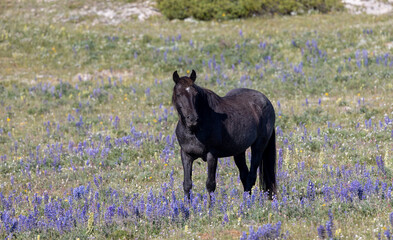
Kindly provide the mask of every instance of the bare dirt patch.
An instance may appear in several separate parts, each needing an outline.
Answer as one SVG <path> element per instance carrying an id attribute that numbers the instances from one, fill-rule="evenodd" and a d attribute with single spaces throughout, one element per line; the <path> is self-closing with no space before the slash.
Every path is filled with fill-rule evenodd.
<path id="1" fill-rule="evenodd" d="M 393 11 L 393 0 L 382 1 L 374 0 L 343 0 L 343 4 L 344 3 L 346 8 L 352 13 L 359 14 L 363 13 L 377 15 L 389 13 Z"/>
<path id="2" fill-rule="evenodd" d="M 109 4 L 104 2 L 99 2 L 92 4 L 87 4 L 80 8 L 74 9 L 70 12 L 71 17 L 66 20 L 74 20 L 80 18 L 94 18 L 93 25 L 98 24 L 102 24 L 117 25 L 124 22 L 136 19 L 142 22 L 152 16 L 162 15 L 155 7 L 155 2 L 149 1 L 142 1 L 144 2 L 128 3 L 115 3 L 113 2 Z"/>

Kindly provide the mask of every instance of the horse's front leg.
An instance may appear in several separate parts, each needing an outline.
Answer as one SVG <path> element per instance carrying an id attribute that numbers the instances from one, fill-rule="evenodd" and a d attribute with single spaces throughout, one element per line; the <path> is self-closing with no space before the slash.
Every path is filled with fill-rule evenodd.
<path id="1" fill-rule="evenodd" d="M 215 157 L 210 153 L 208 153 L 206 158 L 208 166 L 208 174 L 206 183 L 206 187 L 208 191 L 210 198 L 212 193 L 215 191 L 216 187 L 216 178 L 217 162 L 217 158 Z"/>
<path id="2" fill-rule="evenodd" d="M 187 197 L 189 201 L 190 199 L 190 191 L 192 187 L 192 166 L 194 159 L 187 153 L 183 150 L 181 150 L 181 156 L 184 173 L 184 177 L 183 186 L 185 197 Z"/>

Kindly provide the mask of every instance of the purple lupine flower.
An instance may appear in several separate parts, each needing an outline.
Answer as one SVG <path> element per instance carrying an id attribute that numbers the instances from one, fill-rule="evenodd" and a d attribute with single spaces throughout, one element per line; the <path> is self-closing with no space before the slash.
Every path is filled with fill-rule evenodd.
<path id="1" fill-rule="evenodd" d="M 247 233 L 245 232 L 243 232 L 241 237 L 240 240 L 247 240 Z"/>
<path id="2" fill-rule="evenodd" d="M 261 227 L 260 226 L 256 232 L 255 232 L 252 226 L 250 226 L 248 236 L 246 232 L 243 232 L 243 236 L 239 239 L 249 240 L 253 240 L 264 239 L 268 240 L 273 239 L 285 239 L 285 236 L 281 235 L 280 230 L 281 232 L 281 222 L 277 222 L 276 226 L 271 224 L 266 224 Z"/>
<path id="3" fill-rule="evenodd" d="M 224 215 L 222 224 L 224 225 L 229 222 L 229 218 L 226 212 Z"/>
<path id="4" fill-rule="evenodd" d="M 329 214 L 328 212 L 329 218 L 329 219 L 326 223 L 326 229 L 327 235 L 329 238 L 333 238 L 333 226 L 334 228 L 333 221 L 333 215 L 331 210 L 329 208 Z"/>
<path id="5" fill-rule="evenodd" d="M 390 223 L 393 229 L 393 211 L 391 214 L 390 212 L 389 219 Z"/>
<path id="6" fill-rule="evenodd" d="M 98 189 L 99 187 L 99 183 L 95 175 L 94 174 L 94 179 L 93 179 L 95 184 L 97 187 Z"/>
<path id="7" fill-rule="evenodd" d="M 387 240 L 391 240 L 391 236 L 390 231 L 388 228 L 384 233 L 387 239 Z"/>
<path id="8" fill-rule="evenodd" d="M 187 206 L 183 203 L 185 202 L 180 202 L 180 209 L 182 213 L 182 215 L 184 219 L 188 219 L 190 215 L 190 212 L 188 207 L 185 207 Z"/>
<path id="9" fill-rule="evenodd" d="M 104 215 L 105 221 L 110 223 L 111 221 L 112 223 L 112 218 L 114 217 L 115 213 L 116 206 L 113 204 L 114 205 L 110 205 L 107 209 Z"/>
<path id="10" fill-rule="evenodd" d="M 120 120 L 118 116 L 116 115 L 113 125 L 114 125 L 115 129 L 118 129 L 119 124 Z"/>
<path id="11" fill-rule="evenodd" d="M 167 51 L 168 53 L 167 49 L 164 53 L 164 62 L 167 62 Z"/>
<path id="12" fill-rule="evenodd" d="M 85 192 L 85 186 L 82 185 L 78 187 L 73 189 L 73 195 L 75 199 L 80 199 L 84 196 Z"/>
<path id="13" fill-rule="evenodd" d="M 310 180 L 309 180 L 307 188 L 307 196 L 309 199 L 313 201 L 314 200 L 315 200 L 316 193 L 315 192 L 315 184 Z"/>
<path id="14" fill-rule="evenodd" d="M 364 66 L 366 66 L 367 68 L 368 64 L 368 54 L 367 50 L 364 49 L 363 52 L 363 56 Z"/>
<path id="15" fill-rule="evenodd" d="M 326 231 L 323 225 L 320 225 L 317 229 L 319 238 L 321 239 L 325 239 L 326 237 Z"/>

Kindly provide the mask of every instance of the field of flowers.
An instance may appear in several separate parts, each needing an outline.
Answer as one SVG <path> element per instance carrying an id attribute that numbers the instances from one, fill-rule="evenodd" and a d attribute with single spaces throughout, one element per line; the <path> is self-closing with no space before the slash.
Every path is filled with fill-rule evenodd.
<path id="1" fill-rule="evenodd" d="M 390 239 L 393 232 L 393 163 L 393 19 L 391 15 L 376 16 L 337 14 L 263 18 L 219 22 L 169 21 L 159 16 L 143 22 L 129 19 L 115 25 L 95 21 L 101 16 L 77 16 L 75 9 L 84 9 L 82 1 L 9 1 L 0 8 L 0 120 L 0 238 L 8 239 L 289 239 Z M 211 203 L 205 189 L 206 164 L 200 160 L 194 164 L 192 202 L 184 201 L 182 187 L 183 173 L 174 128 L 178 118 L 171 102 L 173 71 L 178 70 L 181 76 L 189 74 L 192 69 L 196 69 L 198 85 L 214 90 L 221 96 L 231 89 L 241 87 L 257 89 L 270 98 L 276 110 L 278 196 L 271 200 L 256 186 L 251 195 L 243 194 L 237 168 L 231 158 L 219 159 L 216 191 Z"/>

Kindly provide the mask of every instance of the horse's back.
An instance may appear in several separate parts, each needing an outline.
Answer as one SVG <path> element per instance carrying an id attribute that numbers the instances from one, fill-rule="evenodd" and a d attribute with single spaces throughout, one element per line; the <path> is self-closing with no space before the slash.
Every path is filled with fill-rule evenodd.
<path id="1" fill-rule="evenodd" d="M 239 88 L 229 91 L 223 98 L 224 100 L 228 102 L 234 102 L 230 104 L 241 104 L 242 102 L 246 102 L 247 104 L 251 102 L 255 103 L 261 107 L 265 108 L 266 107 L 271 108 L 274 112 L 274 110 L 270 101 L 264 94 L 256 90 L 245 88 Z"/>

